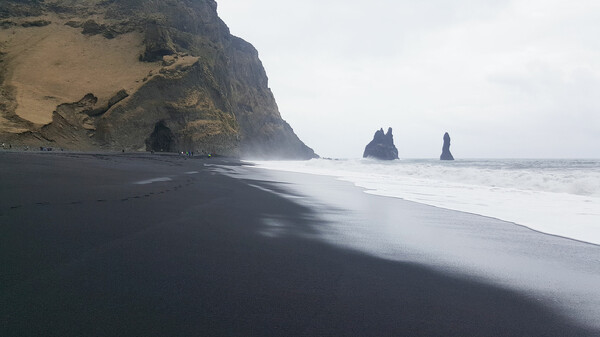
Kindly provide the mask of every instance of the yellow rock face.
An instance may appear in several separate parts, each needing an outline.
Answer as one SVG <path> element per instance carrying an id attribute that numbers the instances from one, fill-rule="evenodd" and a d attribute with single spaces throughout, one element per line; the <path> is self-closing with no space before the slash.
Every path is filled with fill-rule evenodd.
<path id="1" fill-rule="evenodd" d="M 53 16 L 43 17 L 52 22 L 49 26 L 24 28 L 18 26 L 0 30 L 0 41 L 3 45 L 7 72 L 5 84 L 15 88 L 17 101 L 16 114 L 22 118 L 37 124 L 49 124 L 52 120 L 52 113 L 58 105 L 79 101 L 86 93 L 92 93 L 102 101 L 107 100 L 122 88 L 132 93 L 143 83 L 142 79 L 152 70 L 158 70 L 162 66 L 158 63 L 139 62 L 138 58 L 143 48 L 143 37 L 138 33 L 123 34 L 109 40 L 100 35 L 88 36 L 81 34 L 80 30 L 64 25 L 63 20 Z"/>

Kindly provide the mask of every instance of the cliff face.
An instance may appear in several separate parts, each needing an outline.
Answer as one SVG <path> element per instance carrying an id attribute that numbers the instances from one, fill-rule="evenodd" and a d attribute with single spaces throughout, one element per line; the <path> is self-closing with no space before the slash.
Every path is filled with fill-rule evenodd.
<path id="1" fill-rule="evenodd" d="M 398 155 L 398 151 L 394 144 L 393 139 L 392 129 L 391 126 L 385 134 L 382 128 L 375 132 L 373 139 L 365 148 L 363 155 L 363 158 L 373 158 L 383 160 L 392 160 L 399 159 Z"/>
<path id="2" fill-rule="evenodd" d="M 218 17 L 214 0 L 3 0 L 0 4 L 0 141 L 32 146 L 51 146 L 85 150 L 97 149 L 213 152 L 228 155 L 261 158 L 313 158 L 315 153 L 300 141 L 291 128 L 281 117 L 256 50 L 252 45 L 230 34 L 228 28 Z"/>

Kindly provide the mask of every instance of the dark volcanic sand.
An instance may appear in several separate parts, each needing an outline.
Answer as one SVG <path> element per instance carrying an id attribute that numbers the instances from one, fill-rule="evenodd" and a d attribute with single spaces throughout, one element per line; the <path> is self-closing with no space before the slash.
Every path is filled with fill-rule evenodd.
<path id="1" fill-rule="evenodd" d="M 0 153 L 0 336 L 183 336 L 264 335 L 491 336 L 590 336 L 599 334 L 576 326 L 549 310 L 514 292 L 436 272 L 418 265 L 389 261 L 334 247 L 310 238 L 311 227 L 319 225 L 311 209 L 252 186 L 241 180 L 215 173 L 208 164 L 238 165 L 234 160 L 210 159 L 184 159 L 176 156 L 129 154 Z M 292 229 L 291 235 L 272 237 L 261 234 L 265 229 L 264 218 L 279 219 Z M 166 176 L 173 180 L 142 184 L 133 183 Z"/>

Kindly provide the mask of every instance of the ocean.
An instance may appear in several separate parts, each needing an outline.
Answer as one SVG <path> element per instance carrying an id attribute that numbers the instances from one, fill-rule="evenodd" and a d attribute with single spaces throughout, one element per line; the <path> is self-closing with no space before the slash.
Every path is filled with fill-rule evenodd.
<path id="1" fill-rule="evenodd" d="M 386 162 L 368 159 L 315 159 L 307 161 L 253 161 L 259 168 L 310 174 L 332 176 L 365 189 L 366 193 L 403 199 L 429 205 L 491 217 L 525 226 L 537 231 L 600 245 L 600 159 L 463 159 L 452 161 L 443 161 L 432 159 L 405 159 Z"/>

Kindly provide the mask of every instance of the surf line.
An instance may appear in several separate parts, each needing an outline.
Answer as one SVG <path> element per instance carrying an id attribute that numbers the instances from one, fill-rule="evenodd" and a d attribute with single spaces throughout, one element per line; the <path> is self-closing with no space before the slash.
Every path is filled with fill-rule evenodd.
<path id="1" fill-rule="evenodd" d="M 133 183 L 142 185 L 149 184 L 156 182 L 159 182 L 172 181 L 172 179 L 168 177 L 158 177 L 160 178 L 156 178 L 140 181 Z"/>

